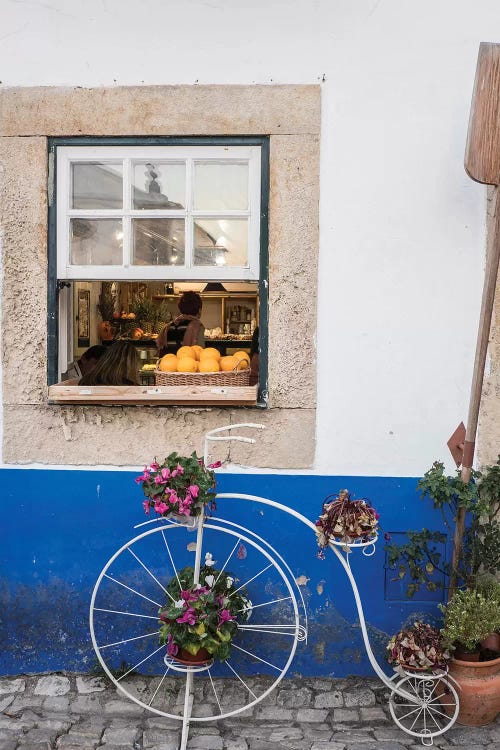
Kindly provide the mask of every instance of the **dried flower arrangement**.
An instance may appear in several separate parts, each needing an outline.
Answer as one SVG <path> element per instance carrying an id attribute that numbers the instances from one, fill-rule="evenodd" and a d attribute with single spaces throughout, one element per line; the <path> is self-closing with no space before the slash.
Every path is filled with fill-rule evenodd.
<path id="1" fill-rule="evenodd" d="M 316 523 L 318 545 L 320 549 L 319 556 L 324 557 L 323 550 L 327 547 L 332 539 L 348 544 L 356 540 L 369 541 L 377 534 L 379 515 L 366 499 L 352 499 L 350 492 L 346 489 L 341 491 L 336 495 L 331 495 L 326 498 L 322 507 L 322 512 Z"/>
<path id="2" fill-rule="evenodd" d="M 388 653 L 387 658 L 388 662 L 396 668 L 400 668 L 411 671 L 417 671 L 432 672 L 438 670 L 444 670 L 451 655 L 449 651 L 444 644 L 442 636 L 438 629 L 426 623 L 418 621 L 411 627 L 400 631 L 391 638 L 387 646 Z"/>

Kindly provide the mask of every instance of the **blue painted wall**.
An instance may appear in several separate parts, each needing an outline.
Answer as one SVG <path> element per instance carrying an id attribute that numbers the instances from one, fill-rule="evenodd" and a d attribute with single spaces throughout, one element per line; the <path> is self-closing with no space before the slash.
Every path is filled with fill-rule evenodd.
<path id="1" fill-rule="evenodd" d="M 131 473 L 63 470 L 6 470 L 0 470 L 1 519 L 0 572 L 0 632 L 1 636 L 0 675 L 53 670 L 89 670 L 96 662 L 88 631 L 88 610 L 93 585 L 105 563 L 118 548 L 137 533 L 132 527 L 145 520 L 142 510 L 142 494 Z M 287 560 L 295 576 L 308 579 L 302 589 L 310 617 L 308 645 L 300 644 L 289 674 L 345 676 L 349 674 L 372 675 L 363 647 L 353 597 L 343 569 L 331 553 L 324 561 L 318 560 L 314 535 L 306 527 L 283 513 L 240 501 L 221 501 L 216 512 L 265 536 Z M 368 497 L 380 513 L 384 532 L 396 533 L 425 526 L 440 528 L 438 515 L 415 493 L 416 478 L 368 477 L 335 477 L 267 474 L 218 476 L 218 491 L 257 494 L 294 508 L 313 521 L 318 517 L 323 497 L 346 487 L 357 497 Z M 380 540 L 375 556 L 366 559 L 358 552 L 350 556 L 369 624 L 370 638 L 378 660 L 382 663 L 387 634 L 399 629 L 401 623 L 422 613 L 437 617 L 436 601 L 406 600 L 403 585 L 392 581 L 394 574 L 385 569 L 384 543 Z"/>

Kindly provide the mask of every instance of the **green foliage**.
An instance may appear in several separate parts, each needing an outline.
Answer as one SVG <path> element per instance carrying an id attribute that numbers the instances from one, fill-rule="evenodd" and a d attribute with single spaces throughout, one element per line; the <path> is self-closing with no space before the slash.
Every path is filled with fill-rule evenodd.
<path id="1" fill-rule="evenodd" d="M 248 619 L 251 608 L 251 603 L 244 589 L 235 586 L 236 580 L 232 574 L 213 568 L 212 556 L 207 552 L 205 563 L 200 570 L 200 584 L 193 584 L 194 568 L 189 566 L 181 570 L 170 582 L 167 587 L 168 600 L 166 605 L 159 610 L 160 628 L 160 643 L 167 645 L 167 653 L 174 658 L 182 648 L 194 657 L 202 647 L 216 659 L 223 661 L 229 658 L 232 640 L 238 630 L 238 622 L 243 623 Z"/>
<path id="2" fill-rule="evenodd" d="M 155 307 L 155 317 L 154 322 L 159 323 L 163 323 L 167 324 L 172 318 L 167 301 L 162 301 L 159 305 Z"/>
<path id="3" fill-rule="evenodd" d="M 495 465 L 485 468 L 484 472 L 472 471 L 470 483 L 463 483 L 459 469 L 454 476 L 445 476 L 443 463 L 435 462 L 418 483 L 417 487 L 422 497 L 431 499 L 434 508 L 440 512 L 446 526 L 452 535 L 457 512 L 461 508 L 465 509 L 467 522 L 463 547 L 455 572 L 459 580 L 471 587 L 485 574 L 495 575 L 500 568 L 500 521 L 498 517 L 500 510 L 500 458 Z M 408 531 L 408 542 L 401 545 L 392 544 L 386 545 L 389 566 L 397 570 L 396 580 L 410 578 L 406 592 L 410 598 L 423 587 L 430 591 L 445 587 L 452 572 L 451 567 L 444 559 L 437 545 L 446 543 L 446 535 L 425 528 L 419 531 Z M 444 576 L 444 584 L 436 575 L 437 571 Z"/>
<path id="4" fill-rule="evenodd" d="M 459 644 L 467 651 L 475 651 L 479 646 L 479 642 L 495 631 L 500 628 L 500 594 L 494 587 L 490 590 L 481 587 L 477 589 L 468 589 L 456 591 L 447 605 L 438 605 L 444 614 L 444 627 L 442 632 L 445 642 L 450 645 Z"/>

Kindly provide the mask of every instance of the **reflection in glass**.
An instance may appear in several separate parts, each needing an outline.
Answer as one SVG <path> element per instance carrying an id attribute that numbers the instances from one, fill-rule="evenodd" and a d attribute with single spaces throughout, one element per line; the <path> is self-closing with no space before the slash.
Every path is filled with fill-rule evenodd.
<path id="1" fill-rule="evenodd" d="M 133 209 L 183 209 L 185 205 L 186 183 L 186 171 L 184 163 L 154 162 L 143 162 L 134 164 L 133 171 Z"/>
<path id="2" fill-rule="evenodd" d="M 212 162 L 208 163 L 198 162 L 195 166 L 194 193 L 194 209 L 199 210 L 211 211 L 234 210 L 248 210 L 248 163 L 242 163 Z"/>
<path id="3" fill-rule="evenodd" d="M 184 265 L 185 259 L 185 223 L 183 219 L 156 219 L 150 218 L 133 220 L 133 255 L 132 264 L 137 265 Z"/>
<path id="4" fill-rule="evenodd" d="M 194 264 L 206 266 L 248 266 L 248 221 L 244 219 L 196 219 L 194 223 Z"/>
<path id="5" fill-rule="evenodd" d="M 71 207 L 75 209 L 118 209 L 123 207 L 123 187 L 122 164 L 115 164 L 96 162 L 84 162 L 71 164 L 72 176 L 72 186 Z"/>
<path id="6" fill-rule="evenodd" d="M 123 261 L 122 245 L 123 241 L 123 231 L 121 219 L 98 219 L 76 218 L 70 221 L 70 251 L 71 263 L 75 265 L 121 265 Z"/>

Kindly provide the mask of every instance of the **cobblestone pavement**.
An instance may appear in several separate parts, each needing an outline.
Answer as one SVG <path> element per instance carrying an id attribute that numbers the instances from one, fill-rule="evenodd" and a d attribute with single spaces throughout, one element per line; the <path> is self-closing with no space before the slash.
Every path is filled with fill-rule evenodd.
<path id="1" fill-rule="evenodd" d="M 238 716 L 215 722 L 207 722 L 191 726 L 188 745 L 189 750 L 317 750 L 412 750 L 423 746 L 402 731 L 391 721 L 387 705 L 388 691 L 378 680 L 363 678 L 336 679 L 309 678 L 284 680 L 265 700 Z M 124 697 L 104 678 L 81 674 L 58 673 L 0 678 L 0 750 L 93 750 L 100 747 L 109 750 L 177 750 L 180 742 L 180 722 L 154 715 Z M 435 746 L 472 750 L 500 750 L 500 719 L 492 725 L 478 728 L 454 726 L 444 736 L 435 738 Z M 235 706 L 240 688 L 237 682 L 225 681 L 221 694 L 223 706 Z M 137 692 L 148 691 L 148 678 L 137 677 Z"/>

